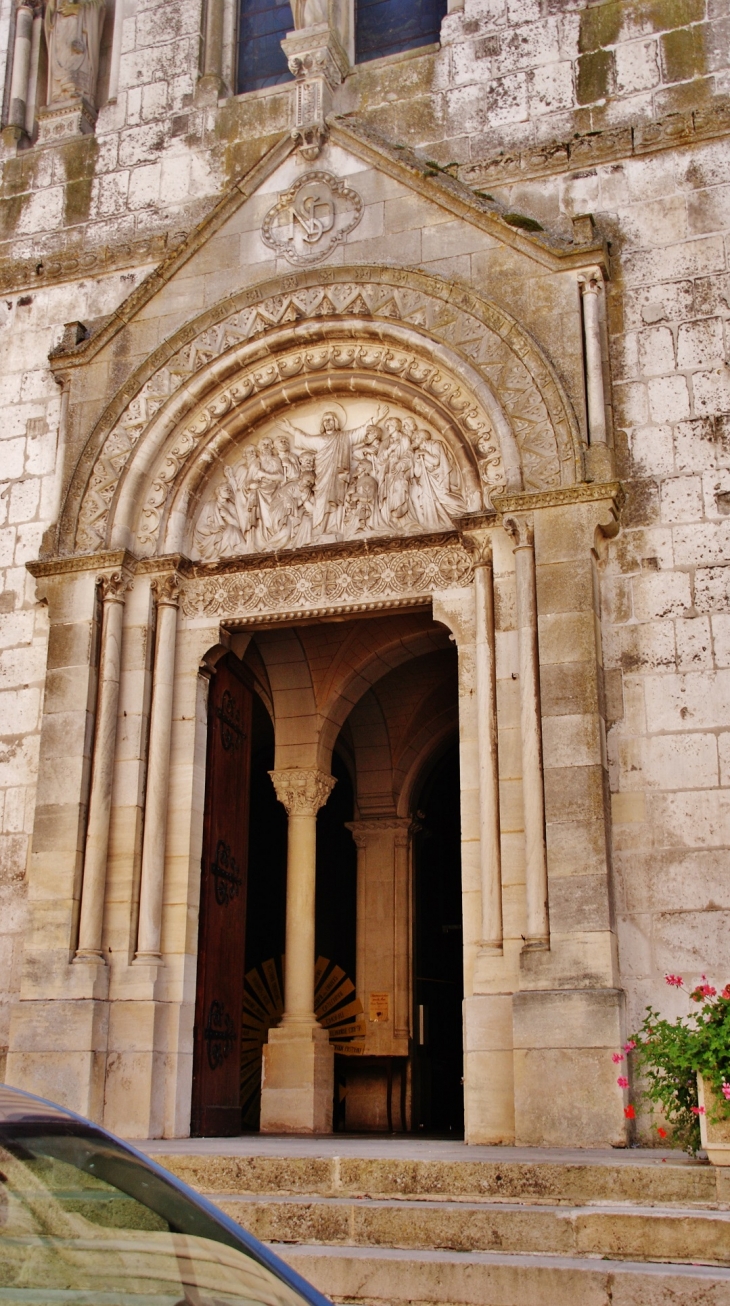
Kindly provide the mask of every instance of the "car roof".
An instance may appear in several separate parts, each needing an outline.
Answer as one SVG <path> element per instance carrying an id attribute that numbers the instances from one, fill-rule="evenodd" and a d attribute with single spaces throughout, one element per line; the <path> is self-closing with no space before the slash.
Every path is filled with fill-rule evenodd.
<path id="1" fill-rule="evenodd" d="M 5 1084 L 0 1084 L 0 1123 L 47 1120 L 71 1120 L 88 1124 L 82 1117 L 56 1104 Z"/>

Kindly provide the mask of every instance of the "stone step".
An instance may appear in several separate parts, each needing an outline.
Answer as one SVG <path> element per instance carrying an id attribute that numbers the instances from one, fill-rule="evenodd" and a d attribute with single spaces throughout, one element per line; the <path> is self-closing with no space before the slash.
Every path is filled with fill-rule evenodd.
<path id="1" fill-rule="evenodd" d="M 693 1161 L 679 1153 L 634 1159 L 630 1152 L 614 1160 L 604 1152 L 599 1159 L 553 1160 L 547 1152 L 534 1159 L 512 1159 L 508 1149 L 495 1160 L 424 1160 L 393 1156 L 318 1155 L 314 1149 L 307 1155 L 288 1154 L 285 1144 L 279 1155 L 241 1154 L 228 1151 L 166 1150 L 164 1143 L 146 1148 L 156 1160 L 193 1187 L 211 1194 L 275 1194 L 475 1201 L 580 1206 L 605 1203 L 710 1208 L 730 1204 L 730 1171 Z"/>
<path id="2" fill-rule="evenodd" d="M 509 1255 L 502 1253 L 473 1252 L 468 1254 L 442 1250 L 407 1252 L 396 1249 L 276 1245 L 273 1249 L 334 1302 L 356 1302 L 360 1306 L 397 1306 L 400 1302 L 417 1306 L 671 1306 L 730 1306 L 730 1271 L 714 1267 L 650 1264 L 564 1257 Z"/>
<path id="3" fill-rule="evenodd" d="M 691 1209 L 624 1206 L 581 1207 L 479 1203 L 308 1197 L 210 1195 L 219 1207 L 262 1241 L 413 1250 L 440 1249 L 462 1252 L 497 1252 L 538 1255 L 548 1254 L 572 1257 L 609 1257 L 613 1259 L 730 1266 L 730 1212 Z"/>

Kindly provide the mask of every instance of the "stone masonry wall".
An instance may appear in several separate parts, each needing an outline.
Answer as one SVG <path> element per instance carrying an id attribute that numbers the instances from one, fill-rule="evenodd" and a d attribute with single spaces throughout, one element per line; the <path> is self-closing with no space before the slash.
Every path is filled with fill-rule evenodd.
<path id="1" fill-rule="evenodd" d="M 629 1026 L 635 1025 L 646 1002 L 682 1003 L 662 982 L 665 970 L 730 978 L 730 570 L 730 374 L 728 363 L 730 187 L 727 170 L 730 19 L 721 0 L 610 0 L 593 6 L 548 0 L 468 0 L 444 22 L 442 47 L 363 65 L 341 87 L 335 111 L 356 114 L 397 144 L 410 145 L 522 214 L 566 236 L 574 215 L 590 212 L 609 245 L 612 262 L 608 318 L 618 472 L 628 492 L 621 531 L 602 562 L 604 655 L 609 708 L 616 892 L 623 978 L 629 994 Z M 282 86 L 204 106 L 195 101 L 201 42 L 200 0 L 140 0 L 126 10 L 119 96 L 101 109 L 95 137 L 5 157 L 0 195 L 0 487 L 0 991 L 0 1075 L 9 1001 L 16 989 L 45 657 L 45 623 L 25 567 L 56 513 L 60 491 L 59 392 L 46 361 L 66 322 L 110 314 L 159 259 L 289 127 L 290 90 Z M 455 280 L 463 274 L 458 251 L 444 245 Z M 7 2 L 0 11 L 4 58 L 9 18 Z M 491 289 L 510 308 L 507 286 Z"/>

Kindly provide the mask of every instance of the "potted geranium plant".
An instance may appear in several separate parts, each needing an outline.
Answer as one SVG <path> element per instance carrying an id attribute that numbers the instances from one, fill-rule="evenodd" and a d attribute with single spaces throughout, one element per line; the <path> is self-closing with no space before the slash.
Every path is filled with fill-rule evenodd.
<path id="1" fill-rule="evenodd" d="M 641 1028 L 626 1045 L 643 1080 L 642 1095 L 646 1100 L 661 1107 L 673 1141 L 692 1153 L 704 1147 L 711 1162 L 717 1165 L 730 1165 L 730 983 L 719 994 L 703 975 L 701 983 L 688 993 L 698 1008 L 689 1015 L 670 1022 L 649 1006 Z M 682 976 L 668 975 L 664 977 L 670 986 L 684 988 Z M 668 1137 L 668 1132 L 662 1124 L 658 1130 L 660 1138 Z M 627 1083 L 623 1076 L 617 1081 L 623 1086 Z"/>

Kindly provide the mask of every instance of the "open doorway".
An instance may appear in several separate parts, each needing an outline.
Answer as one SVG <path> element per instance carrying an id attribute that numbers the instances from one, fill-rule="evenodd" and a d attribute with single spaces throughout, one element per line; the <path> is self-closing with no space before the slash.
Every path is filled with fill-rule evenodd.
<path id="1" fill-rule="evenodd" d="M 414 839 L 414 992 L 413 1131 L 463 1138 L 464 1125 L 462 1005 L 463 999 L 463 951 L 460 834 L 460 790 L 458 745 L 456 740 L 429 770 L 415 801 L 416 817 L 420 827 Z"/>

